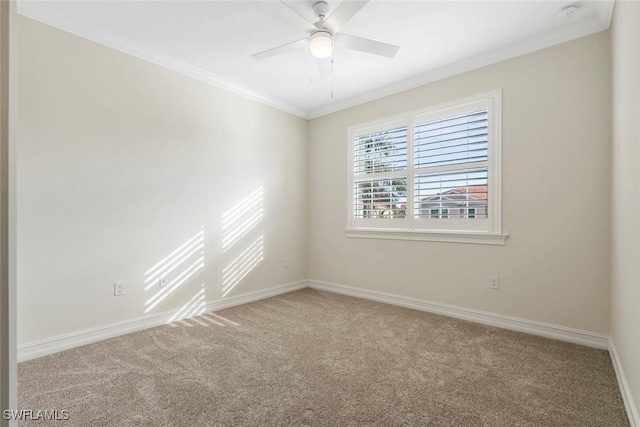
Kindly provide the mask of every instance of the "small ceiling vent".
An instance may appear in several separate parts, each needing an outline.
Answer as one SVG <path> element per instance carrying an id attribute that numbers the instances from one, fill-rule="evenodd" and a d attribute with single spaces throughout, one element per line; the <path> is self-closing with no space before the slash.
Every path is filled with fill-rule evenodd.
<path id="1" fill-rule="evenodd" d="M 564 8 L 559 11 L 556 16 L 560 19 L 563 20 L 567 20 L 573 18 L 577 13 L 579 9 L 577 6 L 573 5 Z"/>

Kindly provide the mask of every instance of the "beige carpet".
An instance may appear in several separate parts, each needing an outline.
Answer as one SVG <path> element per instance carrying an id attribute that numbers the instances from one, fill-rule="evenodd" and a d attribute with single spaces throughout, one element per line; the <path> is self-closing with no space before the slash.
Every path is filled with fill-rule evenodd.
<path id="1" fill-rule="evenodd" d="M 70 421 L 48 423 L 60 426 L 242 426 L 301 425 L 324 426 L 608 426 L 628 426 L 611 362 L 607 352 L 355 298 L 307 289 L 55 354 L 19 364 L 19 408 L 70 410 Z M 46 425 L 42 421 L 20 425 Z"/>

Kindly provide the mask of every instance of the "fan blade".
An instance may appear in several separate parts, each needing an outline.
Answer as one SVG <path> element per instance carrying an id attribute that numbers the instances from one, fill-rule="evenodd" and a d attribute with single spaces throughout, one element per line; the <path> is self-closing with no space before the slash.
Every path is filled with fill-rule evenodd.
<path id="1" fill-rule="evenodd" d="M 345 0 L 328 18 L 326 21 L 326 27 L 330 29 L 334 34 L 340 31 L 345 24 L 367 4 L 368 0 L 364 1 L 349 1 Z"/>
<path id="2" fill-rule="evenodd" d="M 318 28 L 304 17 L 286 2 L 284 1 L 279 2 L 282 7 L 280 7 L 281 14 L 286 18 L 292 22 L 299 28 L 304 31 L 309 32 L 315 32 Z"/>
<path id="3" fill-rule="evenodd" d="M 362 38 L 341 33 L 336 35 L 334 39 L 334 43 L 335 47 L 339 47 L 351 49 L 373 54 L 391 58 L 395 56 L 399 48 L 398 46 L 375 41 L 373 40 Z"/>
<path id="4" fill-rule="evenodd" d="M 308 44 L 308 39 L 304 38 L 296 41 L 273 48 L 262 52 L 251 55 L 252 58 L 256 60 L 262 60 L 271 57 L 293 50 L 297 48 L 302 47 Z"/>

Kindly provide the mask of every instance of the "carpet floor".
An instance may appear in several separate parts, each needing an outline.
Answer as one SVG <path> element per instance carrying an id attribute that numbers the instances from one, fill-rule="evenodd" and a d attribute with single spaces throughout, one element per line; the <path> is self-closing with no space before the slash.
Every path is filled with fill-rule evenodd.
<path id="1" fill-rule="evenodd" d="M 19 364 L 19 409 L 69 410 L 69 420 L 56 422 L 28 421 L 19 425 L 94 426 L 436 426 L 601 426 L 606 427 L 629 426 L 608 352 L 427 313 L 311 289 L 303 290 L 99 342 Z"/>

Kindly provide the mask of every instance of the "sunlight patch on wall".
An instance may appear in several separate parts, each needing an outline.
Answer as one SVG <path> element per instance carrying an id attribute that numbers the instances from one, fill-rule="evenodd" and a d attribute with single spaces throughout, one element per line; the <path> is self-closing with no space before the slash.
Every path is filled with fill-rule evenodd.
<path id="1" fill-rule="evenodd" d="M 223 270 L 223 298 L 263 260 L 264 256 L 264 251 L 263 236 L 261 232 L 258 238 L 251 243 L 242 253 L 228 264 Z"/>
<path id="2" fill-rule="evenodd" d="M 193 263 L 184 269 L 180 275 L 179 275 L 165 287 L 161 289 L 154 295 L 145 302 L 146 310 L 145 308 L 145 313 L 147 313 L 186 282 L 200 270 L 204 267 L 204 256 L 202 256 Z"/>
<path id="3" fill-rule="evenodd" d="M 162 276 L 167 274 L 176 269 L 178 266 L 192 255 L 199 251 L 203 251 L 204 247 L 204 229 L 199 232 L 155 265 L 145 272 L 145 284 L 148 284 L 145 290 L 147 290 L 154 285 L 157 280 Z"/>
<path id="4" fill-rule="evenodd" d="M 232 261 L 227 262 L 222 272 L 222 297 L 224 297 L 240 283 L 264 258 L 264 252 L 263 233 L 261 229 L 264 213 L 264 189 L 261 182 L 256 188 L 222 215 L 222 248 L 225 258 Z"/>
<path id="5" fill-rule="evenodd" d="M 205 236 L 203 226 L 201 226 L 202 230 L 197 233 L 160 261 L 146 271 L 144 280 L 145 286 L 145 292 L 156 288 L 157 290 L 144 304 L 145 308 L 144 313 L 148 313 L 164 300 L 196 275 L 205 265 L 204 246 Z"/>
<path id="6" fill-rule="evenodd" d="M 223 214 L 222 226 L 223 232 L 222 245 L 224 253 L 261 222 L 263 218 L 263 187 L 261 184 L 258 188 L 233 207 Z"/>

